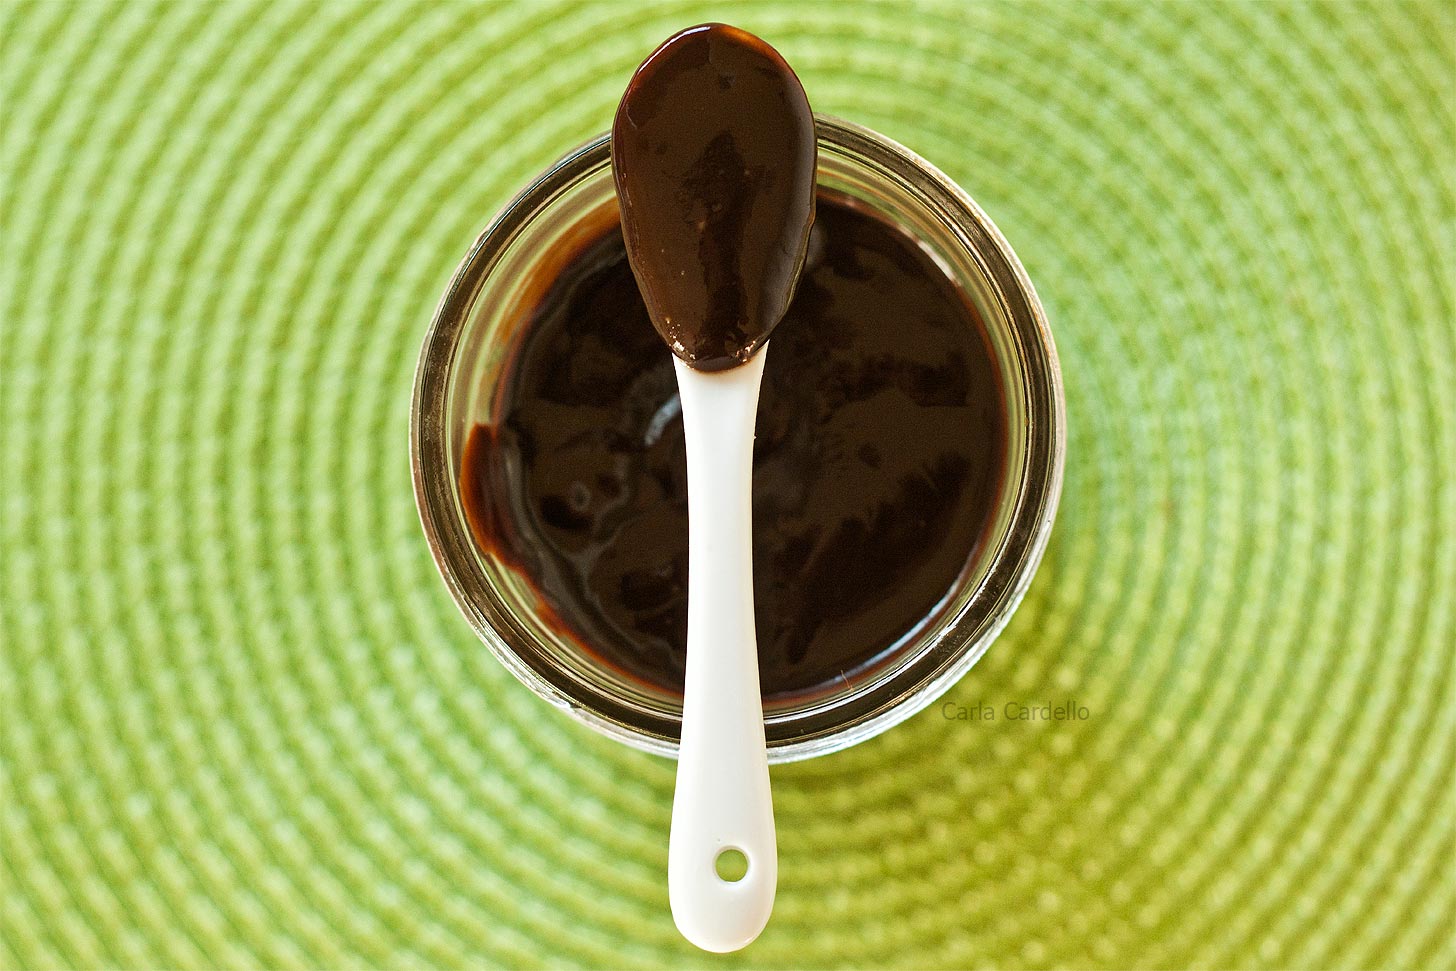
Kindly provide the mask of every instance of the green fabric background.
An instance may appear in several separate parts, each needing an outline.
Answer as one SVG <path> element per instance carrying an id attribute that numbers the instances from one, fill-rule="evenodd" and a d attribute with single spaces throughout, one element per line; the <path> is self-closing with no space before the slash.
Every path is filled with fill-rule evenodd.
<path id="1" fill-rule="evenodd" d="M 1456 4 L 678 3 L 15 5 L 2 6 L 0 605 L 0 966 L 363 966 L 1450 967 L 1456 964 L 1456 365 Z M 417 523 L 406 462 L 407 409 L 417 348 L 449 274 L 496 208 L 550 160 L 605 127 L 632 66 L 675 27 L 724 18 L 764 35 L 799 69 L 816 108 L 878 128 L 939 164 L 989 211 L 1023 259 L 1047 306 L 1065 369 L 1069 434 L 1065 496 L 1045 563 L 1009 630 L 949 699 L 996 708 L 995 723 L 948 722 L 935 708 L 849 753 L 773 771 L 782 857 L 777 914 L 757 944 L 725 959 L 696 954 L 674 932 L 663 883 L 673 764 L 611 744 L 552 711 L 511 679 L 467 630 L 434 572 Z M 1088 707 L 1085 722 L 1007 723 L 1004 704 L 1067 698 Z"/>

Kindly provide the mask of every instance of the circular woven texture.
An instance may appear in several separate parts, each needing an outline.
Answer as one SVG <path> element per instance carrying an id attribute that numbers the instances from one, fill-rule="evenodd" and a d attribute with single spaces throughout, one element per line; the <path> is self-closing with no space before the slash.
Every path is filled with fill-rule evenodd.
<path id="1" fill-rule="evenodd" d="M 0 966 L 209 966 L 1428 967 L 1456 965 L 1456 615 L 1456 122 L 1456 5 L 938 4 L 523 4 L 1 5 L 0 453 Z M 850 752 L 773 771 L 782 858 L 777 913 L 759 942 L 711 961 L 677 937 L 663 884 L 673 765 L 602 740 L 532 697 L 473 638 L 434 572 L 417 522 L 406 465 L 407 412 L 416 353 L 440 291 L 493 210 L 559 153 L 605 128 L 631 67 L 675 27 L 724 16 L 772 40 L 799 69 L 816 107 L 886 132 L 942 166 L 997 219 L 1043 295 L 1065 367 L 1069 428 L 1066 492 L 1046 562 L 1009 630 L 941 706 Z M 1078 719 L 1017 721 L 1014 706 L 1070 700 Z"/>

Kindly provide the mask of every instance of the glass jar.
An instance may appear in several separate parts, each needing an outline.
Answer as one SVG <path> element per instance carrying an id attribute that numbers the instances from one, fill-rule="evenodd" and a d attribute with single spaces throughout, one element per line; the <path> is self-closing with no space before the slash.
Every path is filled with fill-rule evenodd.
<path id="1" fill-rule="evenodd" d="M 993 223 L 957 185 L 915 153 L 866 128 L 818 115 L 818 185 L 850 197 L 919 240 L 979 310 L 1000 369 L 1008 428 L 1000 499 L 988 534 L 939 610 L 890 659 L 864 678 L 788 701 L 764 703 L 769 761 L 785 762 L 837 751 L 893 726 L 933 702 L 974 664 L 1004 627 L 1028 586 L 1048 540 L 1060 491 L 1064 458 L 1064 402 L 1056 351 L 1037 296 L 1017 258 Z M 531 585 L 474 543 L 458 488 L 464 437 L 476 423 L 490 423 L 515 334 L 549 283 L 550 254 L 592 236 L 617 215 L 608 136 L 602 135 L 562 158 L 508 204 L 465 256 L 441 300 L 422 349 L 414 389 L 410 442 L 415 498 L 434 561 L 467 622 L 502 663 L 537 695 L 603 734 L 644 750 L 675 756 L 682 699 L 612 671 L 542 620 Z"/>

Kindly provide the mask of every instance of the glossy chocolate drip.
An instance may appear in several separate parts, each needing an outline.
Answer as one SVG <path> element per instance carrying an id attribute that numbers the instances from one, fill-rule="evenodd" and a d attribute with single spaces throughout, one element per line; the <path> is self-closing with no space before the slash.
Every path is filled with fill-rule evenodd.
<path id="1" fill-rule="evenodd" d="M 684 30 L 667 41 L 640 65 L 621 101 L 613 127 L 613 168 L 630 260 L 653 324 L 675 354 L 696 369 L 719 370 L 745 362 L 779 323 L 791 299 L 814 216 L 814 184 L 817 150 L 813 115 L 800 82 L 780 55 L 759 38 L 731 26 L 708 24 Z"/>
<path id="2" fill-rule="evenodd" d="M 967 299 L 913 240 L 841 198 L 822 194 L 802 279 L 768 358 L 758 416 L 753 487 L 755 584 L 761 683 L 766 698 L 803 694 L 864 673 L 935 613 L 968 564 L 992 517 L 1004 466 L 1006 419 L 997 374 L 980 321 Z M 496 405 L 497 422 L 471 432 L 463 456 L 461 490 L 478 543 L 527 578 L 543 603 L 547 621 L 603 660 L 634 677 L 670 691 L 681 691 L 686 627 L 687 497 L 683 438 L 673 368 L 651 328 L 615 221 L 566 251 L 529 322 L 519 332 Z"/>

